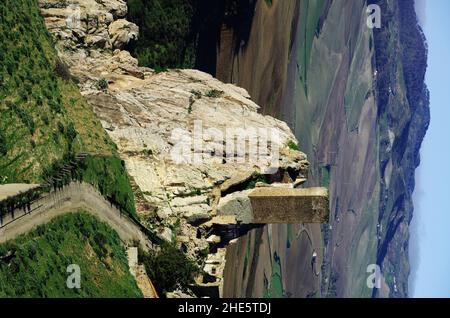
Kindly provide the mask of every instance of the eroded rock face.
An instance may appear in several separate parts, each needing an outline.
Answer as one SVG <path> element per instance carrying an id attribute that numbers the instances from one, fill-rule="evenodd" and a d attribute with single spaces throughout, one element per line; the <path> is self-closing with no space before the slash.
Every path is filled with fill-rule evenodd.
<path id="1" fill-rule="evenodd" d="M 132 41 L 134 41 L 138 39 L 139 30 L 138 26 L 133 23 L 126 21 L 128 20 L 120 19 L 115 21 L 109 25 L 109 32 L 112 46 L 119 49 L 123 48 Z"/>
<path id="2" fill-rule="evenodd" d="M 58 47 L 63 50 L 72 50 L 83 49 L 87 50 L 96 49 L 102 49 L 121 48 L 132 40 L 137 40 L 138 32 L 138 27 L 134 24 L 123 19 L 117 19 L 124 17 L 127 13 L 127 6 L 125 1 L 121 0 L 39 0 L 39 4 L 46 23 L 47 27 L 57 40 Z"/>
<path id="3" fill-rule="evenodd" d="M 248 196 L 252 190 L 246 190 L 244 191 L 234 192 L 222 198 L 219 203 L 217 210 L 220 215 L 236 215 L 236 220 L 243 223 L 247 224 L 252 222 L 253 218 L 252 208 L 250 200 Z"/>
<path id="4" fill-rule="evenodd" d="M 159 74 L 150 69 L 139 67 L 137 60 L 126 51 L 119 49 L 138 36 L 137 26 L 122 19 L 113 21 L 127 12 L 123 1 L 109 1 L 81 0 L 70 2 L 80 8 L 81 26 L 67 29 L 68 16 L 61 0 L 39 0 L 48 28 L 55 37 L 61 58 L 68 64 L 72 75 L 78 79 L 80 90 L 94 109 L 106 130 L 117 145 L 121 158 L 125 161 L 127 170 L 134 181 L 138 211 L 142 219 L 168 242 L 175 237 L 182 250 L 190 257 L 197 258 L 220 240 L 206 240 L 209 236 L 208 229 L 223 195 L 242 190 L 254 178 L 269 171 L 272 182 L 293 182 L 298 176 L 306 177 L 308 166 L 306 155 L 288 146 L 298 142 L 286 123 L 258 113 L 259 106 L 252 101 L 247 91 L 234 85 L 222 83 L 208 74 L 194 70 L 170 70 Z M 250 145 L 258 152 L 251 151 Z"/>
<path id="5" fill-rule="evenodd" d="M 125 17 L 128 11 L 128 8 L 125 0 L 100 0 L 96 2 L 98 2 L 102 4 L 107 10 L 109 12 L 116 18 L 120 18 Z"/>
<path id="6" fill-rule="evenodd" d="M 295 141 L 295 137 L 284 122 L 257 113 L 258 106 L 251 101 L 245 91 L 232 85 L 224 84 L 204 73 L 193 70 L 181 70 L 156 74 L 150 71 L 144 71 L 144 79 L 139 79 L 128 74 L 108 73 L 103 75 L 110 82 L 108 91 L 99 91 L 93 86 L 84 92 L 110 135 L 117 144 L 122 157 L 126 163 L 128 171 L 134 179 L 147 200 L 157 209 L 159 217 L 172 224 L 181 217 L 190 223 L 198 223 L 199 219 L 207 220 L 207 215 L 215 215 L 215 208 L 225 181 L 230 180 L 235 187 L 261 173 L 264 167 L 259 166 L 253 161 L 248 160 L 249 152 L 248 145 L 242 151 L 242 156 L 228 158 L 222 153 L 226 150 L 227 139 L 214 140 L 208 133 L 212 128 L 226 136 L 228 131 L 239 128 L 253 128 L 255 139 L 262 139 L 262 134 L 270 128 L 276 131 L 280 138 L 272 141 L 272 148 L 276 144 L 281 151 L 277 164 L 281 170 L 304 174 L 307 168 L 306 156 L 300 152 L 291 150 L 287 145 L 289 141 Z M 188 149 L 187 154 L 179 163 L 176 157 L 178 148 Z M 190 152 L 197 144 L 203 149 L 203 153 Z M 220 97 L 209 97 L 212 91 L 221 91 Z M 200 129 L 199 139 L 194 135 Z M 235 142 L 236 149 L 242 146 Z M 176 133 L 181 130 L 182 138 Z M 194 155 L 199 155 L 197 163 Z"/>

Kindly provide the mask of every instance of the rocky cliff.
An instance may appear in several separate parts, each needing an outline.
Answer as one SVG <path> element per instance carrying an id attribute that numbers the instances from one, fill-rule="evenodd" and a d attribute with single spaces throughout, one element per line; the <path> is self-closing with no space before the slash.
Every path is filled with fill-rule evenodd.
<path id="1" fill-rule="evenodd" d="M 121 0 L 83 0 L 67 2 L 63 0 L 40 0 L 40 6 L 48 28 L 54 37 L 60 56 L 68 66 L 82 93 L 93 107 L 103 126 L 118 147 L 118 151 L 126 166 L 127 171 L 134 180 L 138 214 L 150 227 L 155 229 L 164 240 L 176 242 L 190 257 L 202 262 L 205 255 L 216 248 L 219 241 L 210 232 L 221 198 L 254 185 L 259 180 L 270 182 L 292 182 L 298 177 L 306 177 L 308 166 L 305 154 L 297 150 L 297 140 L 285 122 L 258 113 L 259 106 L 252 101 L 246 90 L 230 84 L 225 84 L 204 73 L 194 70 L 174 70 L 158 73 L 151 69 L 138 66 L 138 61 L 122 48 L 138 38 L 138 26 L 123 19 L 127 11 L 126 3 Z M 250 145 L 253 141 L 259 148 L 258 154 L 252 153 Z M 213 276 L 220 276 L 209 269 Z"/>

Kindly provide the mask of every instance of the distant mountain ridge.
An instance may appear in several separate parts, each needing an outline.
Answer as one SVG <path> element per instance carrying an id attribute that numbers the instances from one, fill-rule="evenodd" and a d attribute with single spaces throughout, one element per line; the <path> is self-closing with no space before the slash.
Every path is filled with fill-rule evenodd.
<path id="1" fill-rule="evenodd" d="M 380 142 L 381 150 L 380 167 L 384 174 L 390 159 L 393 164 L 395 173 L 389 185 L 382 183 L 380 218 L 389 219 L 389 225 L 386 236 L 379 246 L 378 250 L 377 263 L 382 264 L 383 269 L 388 272 L 394 271 L 401 276 L 397 287 L 398 291 L 395 296 L 406 297 L 408 292 L 407 283 L 410 269 L 408 260 L 409 234 L 408 230 L 414 210 L 412 196 L 415 186 L 415 169 L 420 165 L 420 148 L 430 122 L 429 93 L 424 80 L 427 66 L 427 60 L 428 48 L 424 34 L 419 24 L 412 0 L 401 0 L 388 5 L 387 1 L 372 1 L 382 7 L 382 14 L 383 28 L 374 32 L 375 40 L 377 67 L 379 71 L 377 86 L 379 97 L 378 101 L 379 109 L 379 120 L 388 119 L 389 125 L 381 125 L 381 133 L 384 137 Z M 406 93 L 405 99 L 401 103 L 392 96 L 392 88 L 395 84 L 392 74 L 399 71 L 403 75 Z M 396 130 L 398 135 L 390 150 L 388 145 L 389 131 Z M 397 29 L 398 33 L 386 31 L 391 27 Z M 389 45 L 395 49 L 388 49 Z"/>

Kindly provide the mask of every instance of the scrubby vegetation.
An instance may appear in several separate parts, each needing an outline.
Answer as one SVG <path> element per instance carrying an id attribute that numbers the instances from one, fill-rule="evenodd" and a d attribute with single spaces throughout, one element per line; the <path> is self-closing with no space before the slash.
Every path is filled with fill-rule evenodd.
<path id="1" fill-rule="evenodd" d="M 157 291 L 161 296 L 168 292 L 180 289 L 184 291 L 187 291 L 190 285 L 194 283 L 195 276 L 200 273 L 199 268 L 196 263 L 186 257 L 186 255 L 174 245 L 167 243 L 162 243 L 159 250 L 150 251 L 148 254 L 141 251 L 139 254 L 140 262 L 144 263 L 147 273 L 152 281 Z"/>
<path id="2" fill-rule="evenodd" d="M 250 179 L 246 186 L 246 189 L 253 189 L 255 188 L 257 183 L 261 182 L 262 183 L 270 183 L 267 175 L 259 175 L 259 174 Z"/>
<path id="3" fill-rule="evenodd" d="M 2 223 L 3 217 L 5 215 L 8 213 L 12 213 L 16 210 L 23 209 L 21 210 L 29 211 L 30 209 L 31 202 L 39 198 L 43 190 L 42 188 L 36 188 L 25 192 L 23 192 L 18 195 L 4 199 L 4 200 L 0 201 L 0 223 Z"/>
<path id="4" fill-rule="evenodd" d="M 205 96 L 211 98 L 217 98 L 221 97 L 224 93 L 224 92 L 219 90 L 213 89 L 209 91 L 208 91 Z"/>
<path id="5" fill-rule="evenodd" d="M 107 90 L 107 89 L 109 85 L 108 81 L 104 78 L 102 78 L 98 81 L 97 85 L 100 90 Z"/>
<path id="6" fill-rule="evenodd" d="M 158 72 L 170 68 L 194 68 L 214 73 L 217 45 L 221 28 L 224 23 L 235 30 L 235 43 L 237 47 L 248 40 L 256 0 L 234 0 L 212 1 L 190 0 L 128 0 L 129 13 L 127 19 L 137 24 L 140 30 L 139 41 L 130 48 L 131 52 L 137 57 L 141 65 L 153 68 Z M 271 6 L 271 1 L 266 0 L 267 4 Z"/>
<path id="7" fill-rule="evenodd" d="M 0 245 L 0 297 L 143 297 L 129 271 L 125 252 L 117 233 L 103 223 L 86 213 L 81 212 L 56 218 L 46 225 L 40 226 L 34 231 L 13 240 Z M 67 267 L 72 264 L 80 266 L 81 276 L 81 289 L 69 289 L 66 284 L 68 276 Z"/>
<path id="8" fill-rule="evenodd" d="M 291 150 L 298 151 L 300 150 L 298 144 L 292 140 L 289 140 L 287 145 Z"/>
<path id="9" fill-rule="evenodd" d="M 3 132 L 1 130 L 0 132 L 0 155 L 4 156 L 6 155 L 8 150 L 6 145 L 7 141 L 5 136 Z"/>
<path id="10" fill-rule="evenodd" d="M 83 171 L 83 180 L 96 186 L 105 197 L 110 201 L 120 207 L 130 215 L 136 216 L 136 213 L 132 189 L 128 179 L 124 164 L 122 161 L 115 157 L 88 157 L 85 164 L 85 168 Z"/>
<path id="11" fill-rule="evenodd" d="M 137 56 L 141 65 L 151 67 L 157 70 L 163 70 L 167 68 L 193 67 L 195 60 L 195 44 L 193 38 L 192 22 L 197 4 L 197 0 L 128 0 L 129 13 L 128 19 L 139 25 L 140 31 L 140 39 L 136 45 L 131 48 L 133 53 Z"/>

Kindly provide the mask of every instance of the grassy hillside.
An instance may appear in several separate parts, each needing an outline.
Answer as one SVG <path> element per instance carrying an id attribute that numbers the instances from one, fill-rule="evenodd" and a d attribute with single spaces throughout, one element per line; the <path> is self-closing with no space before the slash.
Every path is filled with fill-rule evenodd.
<path id="1" fill-rule="evenodd" d="M 125 252 L 117 233 L 103 223 L 84 212 L 57 217 L 49 223 L 39 227 L 35 230 L 14 240 L 0 245 L 0 297 L 143 297 L 129 271 Z M 71 264 L 76 264 L 80 267 L 81 277 L 81 289 L 69 289 L 66 284 L 67 278 L 72 273 L 67 273 L 67 267 Z"/>
<path id="2" fill-rule="evenodd" d="M 61 158 L 68 152 L 91 151 L 105 155 L 113 155 L 114 146 L 89 107 L 79 93 L 77 87 L 72 81 L 66 67 L 58 58 L 53 48 L 52 39 L 46 29 L 38 7 L 37 0 L 8 0 L 0 2 L 0 140 L 2 145 L 0 149 L 0 182 L 39 182 L 44 168 L 54 161 Z"/>
<path id="3" fill-rule="evenodd" d="M 80 151 L 96 153 L 96 157 L 87 161 L 86 171 L 84 180 L 98 187 L 104 195 L 115 200 L 122 208 L 131 214 L 135 213 L 132 191 L 123 165 L 115 153 L 116 147 L 106 133 L 90 107 L 81 95 L 66 66 L 58 57 L 51 37 L 40 14 L 37 0 L 8 0 L 0 2 L 0 179 L 0 183 L 25 182 L 40 182 L 52 172 L 58 173 L 57 168 Z"/>
<path id="4" fill-rule="evenodd" d="M 377 263 L 381 265 L 383 274 L 390 289 L 389 297 L 407 297 L 408 293 L 409 260 L 408 255 L 409 226 L 414 210 L 412 195 L 415 185 L 415 170 L 420 162 L 420 148 L 430 121 L 429 93 L 424 81 L 427 65 L 428 50 L 422 29 L 418 24 L 413 1 L 400 1 L 370 0 L 380 6 L 385 27 L 374 30 L 377 71 L 378 114 L 380 130 L 380 169 L 384 179 L 389 181 L 381 184 L 381 195 L 379 224 L 384 228 L 378 248 Z M 381 295 L 381 291 L 375 291 L 373 296 Z M 396 282 L 394 289 L 394 277 Z"/>
<path id="5" fill-rule="evenodd" d="M 314 1 L 306 0 L 305 1 L 301 1 L 299 25 L 299 32 L 301 39 L 302 46 L 299 52 L 298 61 L 298 65 L 301 81 L 307 95 L 307 76 L 314 37 L 318 36 L 320 32 L 319 26 L 320 22 L 320 17 L 324 2 L 323 0 Z"/>
<path id="6" fill-rule="evenodd" d="M 2 142 L 0 164 L 0 175 L 8 181 L 38 181 L 45 166 L 69 152 L 75 152 L 83 150 L 92 151 L 105 155 L 113 155 L 114 146 L 95 117 L 91 108 L 80 95 L 76 86 L 72 81 L 66 67 L 58 58 L 53 48 L 52 39 L 46 29 L 36 0 L 7 0 L 0 3 L 0 92 L 0 136 Z"/>

